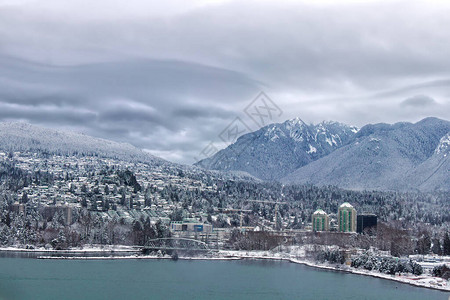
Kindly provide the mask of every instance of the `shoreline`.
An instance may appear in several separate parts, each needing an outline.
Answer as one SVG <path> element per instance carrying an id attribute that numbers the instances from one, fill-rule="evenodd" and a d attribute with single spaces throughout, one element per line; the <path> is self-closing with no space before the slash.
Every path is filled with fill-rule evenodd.
<path id="1" fill-rule="evenodd" d="M 351 274 L 367 276 L 382 279 L 389 280 L 417 287 L 425 288 L 447 292 L 450 292 L 450 286 L 438 286 L 417 282 L 412 279 L 408 279 L 407 277 L 403 277 L 392 275 L 385 274 L 377 272 L 373 272 L 360 270 L 353 268 L 334 268 L 330 266 L 322 265 L 318 265 L 310 262 L 304 261 L 299 261 L 291 258 L 290 262 L 305 265 L 309 267 L 316 268 L 324 270 L 328 270 L 347 273 Z M 423 278 L 425 277 L 429 277 L 429 279 L 434 279 L 437 277 L 423 276 L 419 276 Z M 415 274 L 410 276 L 416 276 Z"/>
<path id="2" fill-rule="evenodd" d="M 450 292 L 450 285 L 442 286 L 433 285 L 429 283 L 427 284 L 416 280 L 424 279 L 435 280 L 441 280 L 445 283 L 445 279 L 424 275 L 416 276 L 418 275 L 411 275 L 407 277 L 403 277 L 376 272 L 372 272 L 367 270 L 361 270 L 349 267 L 343 266 L 342 268 L 338 267 L 327 264 L 321 264 L 306 260 L 302 260 L 294 258 L 280 257 L 272 256 L 235 256 L 242 259 L 269 260 L 275 260 L 284 261 L 297 264 L 304 265 L 308 267 L 324 270 L 347 273 L 351 274 L 368 276 L 381 279 L 389 280 L 417 287 L 425 288 L 447 292 Z M 413 277 L 415 279 L 408 279 Z"/>
<path id="3" fill-rule="evenodd" d="M 445 292 L 450 292 L 450 284 L 445 279 L 434 277 L 427 275 L 412 275 L 404 276 L 390 275 L 377 272 L 353 268 L 343 265 L 333 265 L 316 263 L 309 260 L 283 256 L 268 256 L 266 251 L 259 251 L 253 255 L 248 255 L 249 251 L 225 251 L 223 250 L 218 252 L 218 256 L 214 257 L 207 257 L 203 256 L 195 257 L 178 257 L 179 260 L 188 260 L 192 261 L 201 260 L 221 261 L 250 259 L 257 260 L 275 260 L 303 265 L 313 268 L 324 270 L 348 273 L 351 274 L 368 276 L 376 278 L 394 281 L 412 286 L 437 290 Z M 138 250 L 125 246 L 121 247 L 97 248 L 95 247 L 83 249 L 58 250 L 40 249 L 24 249 L 8 247 L 9 248 L 0 248 L 0 253 L 19 253 L 37 254 L 41 253 L 50 254 L 56 254 L 61 256 L 41 255 L 36 255 L 36 259 L 76 260 L 100 260 L 147 259 L 172 260 L 171 256 L 140 255 Z M 64 254 L 80 255 L 99 254 L 109 254 L 109 256 L 64 256 Z M 443 287 L 432 283 L 432 282 L 443 282 Z M 113 254 L 125 254 L 129 253 L 133 255 L 115 255 Z"/>
<path id="4" fill-rule="evenodd" d="M 40 253 L 69 254 L 97 253 L 135 253 L 140 251 L 135 248 L 130 246 L 121 246 L 101 247 L 97 247 L 91 246 L 93 247 L 79 248 L 59 250 L 40 248 L 31 249 L 11 247 L 0 247 L 0 253 L 4 252 L 7 253 Z"/>

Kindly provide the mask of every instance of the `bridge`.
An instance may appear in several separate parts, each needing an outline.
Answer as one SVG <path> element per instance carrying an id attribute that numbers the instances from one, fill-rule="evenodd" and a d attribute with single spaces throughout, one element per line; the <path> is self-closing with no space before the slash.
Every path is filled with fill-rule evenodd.
<path id="1" fill-rule="evenodd" d="M 154 239 L 147 241 L 147 242 L 142 249 L 143 253 L 147 253 L 160 250 L 167 253 L 171 253 L 175 251 L 178 252 L 210 252 L 215 251 L 209 247 L 206 243 L 198 240 L 186 238 L 173 238 L 162 238 Z"/>

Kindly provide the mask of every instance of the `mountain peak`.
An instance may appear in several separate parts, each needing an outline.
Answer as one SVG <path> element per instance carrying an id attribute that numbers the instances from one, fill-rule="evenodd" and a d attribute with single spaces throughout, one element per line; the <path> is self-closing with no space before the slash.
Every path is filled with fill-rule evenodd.
<path id="1" fill-rule="evenodd" d="M 287 120 L 284 122 L 282 124 L 287 127 L 300 127 L 307 126 L 307 125 L 303 120 L 298 117 L 295 118 Z"/>
<path id="2" fill-rule="evenodd" d="M 445 120 L 440 119 L 436 117 L 427 117 L 417 122 L 416 124 L 421 124 L 441 122 Z"/>
<path id="3" fill-rule="evenodd" d="M 200 161 L 195 164 L 205 168 L 225 171 L 232 170 L 244 171 L 256 177 L 266 180 L 277 180 L 299 167 L 330 153 L 348 142 L 355 134 L 355 128 L 336 122 L 322 122 L 318 124 L 306 124 L 301 118 L 294 118 L 281 123 L 270 124 L 254 132 L 241 136 L 236 142 L 212 157 Z"/>
<path id="4" fill-rule="evenodd" d="M 354 189 L 399 190 L 421 190 L 426 191 L 438 189 L 443 190 L 450 190 L 448 179 L 448 168 L 444 164 L 449 162 L 435 153 L 444 153 L 445 159 L 450 147 L 450 122 L 434 118 L 428 118 L 416 123 L 401 122 L 393 124 L 370 124 L 363 127 L 348 144 L 315 161 L 298 169 L 282 179 L 282 182 L 301 184 L 307 183 L 319 185 L 335 185 L 343 188 Z"/>

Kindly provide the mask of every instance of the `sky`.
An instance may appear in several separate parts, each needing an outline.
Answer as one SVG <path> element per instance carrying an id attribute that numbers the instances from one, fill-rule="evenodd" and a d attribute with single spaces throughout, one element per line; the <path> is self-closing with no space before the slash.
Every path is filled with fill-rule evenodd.
<path id="1" fill-rule="evenodd" d="M 0 121 L 20 121 L 51 128 L 75 131 L 98 137 L 129 143 L 170 161 L 190 164 L 203 157 L 205 148 L 212 144 L 219 149 L 227 145 L 220 135 L 237 118 L 253 131 L 262 125 L 250 118 L 245 109 L 263 92 L 279 110 L 271 121 L 280 122 L 297 117 L 308 123 L 332 120 L 360 127 L 368 123 L 409 121 L 415 122 L 429 116 L 450 120 L 450 3 L 446 1 L 326 1 L 260 0 L 256 1 L 196 0 L 173 0 L 159 1 L 137 0 L 0 0 Z"/>

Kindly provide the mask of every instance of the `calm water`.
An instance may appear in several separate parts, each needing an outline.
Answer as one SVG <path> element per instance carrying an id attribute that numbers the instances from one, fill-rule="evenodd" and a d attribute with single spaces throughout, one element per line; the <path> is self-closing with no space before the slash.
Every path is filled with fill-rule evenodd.
<path id="1" fill-rule="evenodd" d="M 126 299 L 130 300 L 139 299 L 317 299 L 405 299 L 409 300 L 448 299 L 449 293 L 420 288 L 385 280 L 337 272 L 319 270 L 300 265 L 284 262 L 254 260 L 236 261 L 194 261 L 142 260 L 45 260 L 18 258 L 0 258 L 0 299 Z"/>

